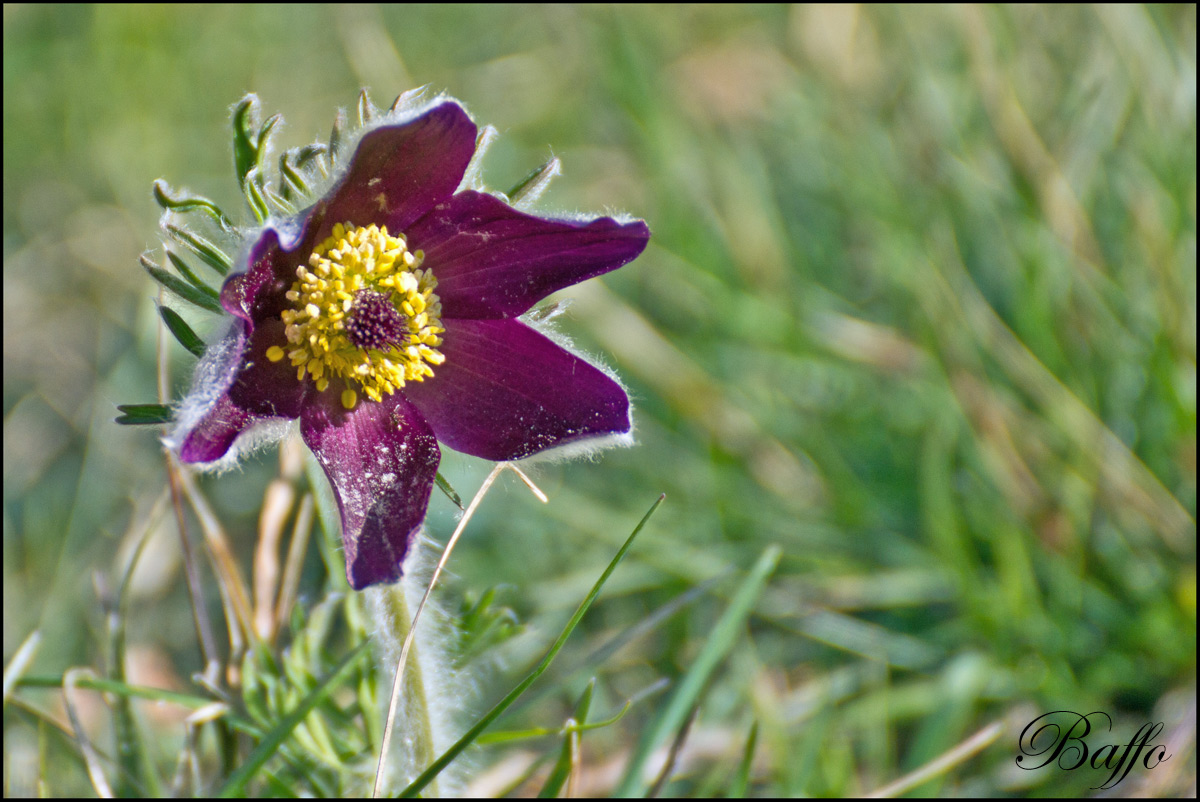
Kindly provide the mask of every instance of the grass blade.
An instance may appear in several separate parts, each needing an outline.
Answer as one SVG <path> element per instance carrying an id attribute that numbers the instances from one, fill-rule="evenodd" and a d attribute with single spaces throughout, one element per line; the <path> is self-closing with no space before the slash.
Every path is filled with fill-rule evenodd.
<path id="1" fill-rule="evenodd" d="M 162 785 L 154 766 L 154 761 L 135 715 L 131 698 L 126 695 L 112 695 L 110 703 L 118 763 L 121 769 L 116 790 L 120 796 L 129 797 L 139 791 L 146 796 L 159 797 L 163 795 Z M 108 677 L 117 682 L 126 683 L 126 635 L 129 612 L 131 579 L 146 546 L 151 532 L 151 522 L 147 521 L 121 577 L 115 596 L 101 593 L 102 602 L 107 609 L 105 617 L 109 642 Z M 136 778 L 138 787 L 133 784 L 132 778 Z"/>
<path id="2" fill-rule="evenodd" d="M 992 722 L 938 757 L 886 786 L 866 795 L 871 798 L 892 798 L 908 792 L 932 779 L 946 775 L 949 771 L 987 748 L 1003 734 L 1006 722 L 1002 719 Z"/>
<path id="3" fill-rule="evenodd" d="M 175 704 L 191 709 L 198 709 L 213 703 L 214 699 L 197 695 L 146 686 L 140 686 L 97 677 L 81 677 L 75 683 L 76 687 L 100 692 L 150 700 L 150 701 Z M 63 675 L 27 675 L 16 680 L 16 687 L 43 688 L 63 688 L 64 679 Z"/>
<path id="4" fill-rule="evenodd" d="M 686 719 L 675 735 L 661 770 L 652 785 L 646 796 L 651 799 L 658 798 L 664 788 L 671 779 L 681 751 L 699 712 L 699 702 L 691 708 Z"/>
<path id="5" fill-rule="evenodd" d="M 594 601 L 605 583 L 623 558 L 646 523 L 665 498 L 663 493 L 653 504 L 611 561 L 571 618 L 562 632 L 537 667 L 473 726 L 452 746 L 402 792 L 401 797 L 414 797 L 425 787 L 468 746 L 545 672 Z"/>
<path id="6" fill-rule="evenodd" d="M 697 702 L 702 690 L 715 668 L 731 649 L 767 580 L 777 565 L 781 555 L 781 547 L 773 544 L 764 551 L 706 640 L 698 656 L 653 724 L 645 731 L 644 736 L 632 756 L 623 781 L 613 794 L 617 797 L 640 796 L 644 790 L 641 774 L 650 754 L 674 732 L 678 731 Z"/>
<path id="7" fill-rule="evenodd" d="M 574 714 L 567 722 L 559 758 L 538 795 L 539 798 L 557 798 L 578 760 L 581 731 L 577 725 L 586 725 L 595 686 L 594 676 L 589 682 L 579 700 Z"/>
<path id="8" fill-rule="evenodd" d="M 78 713 L 74 692 L 79 678 L 92 675 L 89 668 L 72 668 L 64 673 L 63 684 L 63 701 L 72 729 L 75 741 L 85 762 L 89 779 L 98 796 L 102 798 L 113 798 L 113 791 L 101 764 L 100 755 L 87 736 Z"/>
<path id="9" fill-rule="evenodd" d="M 737 775 L 728 793 L 728 798 L 744 798 L 749 788 L 751 769 L 758 736 L 759 726 L 756 720 L 750 730 Z"/>
<path id="10" fill-rule="evenodd" d="M 501 731 L 483 734 L 475 741 L 479 746 L 509 743 L 568 732 L 576 732 L 580 733 L 609 727 L 621 720 L 629 711 L 637 699 L 636 697 L 627 700 L 619 711 L 610 718 L 596 722 L 567 724 L 560 728 L 538 728 L 516 731 Z"/>

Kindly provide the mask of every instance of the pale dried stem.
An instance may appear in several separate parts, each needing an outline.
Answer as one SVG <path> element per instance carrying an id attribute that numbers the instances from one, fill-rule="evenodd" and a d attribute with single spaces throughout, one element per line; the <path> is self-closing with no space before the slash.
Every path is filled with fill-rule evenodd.
<path id="1" fill-rule="evenodd" d="M 566 779 L 565 798 L 576 798 L 578 794 L 579 778 L 582 771 L 581 736 L 579 730 L 572 730 L 567 733 L 570 752 L 570 770 Z M 576 726 L 574 719 L 568 718 L 567 727 Z"/>
<path id="2" fill-rule="evenodd" d="M 219 665 L 216 647 L 216 641 L 208 615 L 203 589 L 185 519 L 180 491 L 179 472 L 171 452 L 164 447 L 164 456 L 169 489 L 180 538 L 187 586 L 204 667 L 203 675 L 210 681 L 215 681 Z M 157 328 L 156 346 L 157 390 L 159 403 L 164 405 L 169 395 L 168 378 L 168 343 L 165 323 L 160 319 Z M 165 291 L 160 287 L 158 302 L 162 305 Z"/>
<path id="3" fill-rule="evenodd" d="M 259 520 L 259 534 L 256 546 L 253 565 L 254 626 L 258 636 L 267 642 L 271 642 L 275 635 L 276 598 L 281 575 L 281 568 L 279 551 L 284 527 L 294 505 L 296 493 L 295 488 L 286 479 L 276 478 L 270 482 L 265 493 Z"/>
<path id="4" fill-rule="evenodd" d="M 40 630 L 34 630 L 22 643 L 4 668 L 3 675 L 3 702 L 6 706 L 16 684 L 29 668 L 38 651 L 41 640 Z"/>
<path id="5" fill-rule="evenodd" d="M 223 528 L 190 472 L 180 471 L 179 476 L 184 494 L 188 499 L 205 536 L 205 543 L 217 577 L 227 621 L 231 650 L 228 669 L 235 674 L 245 649 L 246 638 L 254 638 L 253 618 L 248 588 L 235 559 Z"/>
<path id="6" fill-rule="evenodd" d="M 184 721 L 184 746 L 177 762 L 176 774 L 172 782 L 173 797 L 178 798 L 183 796 L 188 783 L 194 792 L 199 793 L 203 786 L 201 776 L 198 748 L 200 729 L 207 723 L 218 720 L 229 711 L 229 706 L 221 702 L 214 702 L 197 709 L 187 716 Z"/>
<path id="7" fill-rule="evenodd" d="M 867 795 L 867 798 L 891 798 L 907 792 L 932 779 L 947 773 L 953 768 L 977 754 L 999 738 L 1005 728 L 1004 720 L 998 720 L 986 726 L 959 744 L 914 771 Z"/>
<path id="8" fill-rule="evenodd" d="M 306 493 L 302 499 L 296 516 L 284 566 L 284 570 L 275 611 L 275 632 L 280 631 L 284 626 L 297 597 L 304 557 L 311 533 L 314 514 L 314 499 L 312 493 Z"/>
<path id="9" fill-rule="evenodd" d="M 84 760 L 88 776 L 98 796 L 102 798 L 113 798 L 114 794 L 101 767 L 99 755 L 84 732 L 82 722 L 78 714 L 74 697 L 78 680 L 84 675 L 94 677 L 94 673 L 89 668 L 73 668 L 65 672 L 63 678 L 63 690 L 64 704 L 77 742 Z"/>
<path id="10" fill-rule="evenodd" d="M 527 486 L 535 496 L 543 503 L 548 503 L 548 498 L 519 467 L 512 463 L 505 463 L 511 470 L 515 472 L 518 476 Z"/>

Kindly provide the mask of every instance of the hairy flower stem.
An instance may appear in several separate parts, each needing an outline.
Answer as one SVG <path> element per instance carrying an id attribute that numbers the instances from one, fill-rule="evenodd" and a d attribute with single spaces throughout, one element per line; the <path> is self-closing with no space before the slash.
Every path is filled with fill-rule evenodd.
<path id="1" fill-rule="evenodd" d="M 398 704 L 402 694 L 402 687 L 407 697 L 408 685 L 403 685 L 407 661 L 415 639 L 416 625 L 432 590 L 459 537 L 498 475 L 509 464 L 501 462 L 493 468 L 468 506 L 447 544 L 411 620 L 398 661 L 384 733 L 372 796 L 377 799 L 380 794 L 383 775 L 397 713 Z M 415 766 L 424 767 L 431 763 L 438 753 L 431 751 L 429 755 L 413 761 Z M 402 586 L 397 586 L 388 595 L 402 598 Z M 426 703 L 426 729 L 432 734 L 432 728 L 428 726 L 428 707 Z M 415 668 L 417 678 L 416 683 L 420 683 L 419 668 Z M 429 743 L 432 750 L 432 736 Z M 437 795 L 436 789 L 432 794 Z"/>
<path id="2" fill-rule="evenodd" d="M 438 754 L 431 701 L 413 644 L 412 634 L 415 630 L 416 616 L 411 616 L 403 582 L 369 591 L 375 598 L 371 606 L 377 620 L 378 631 L 392 648 L 403 639 L 404 643 L 393 684 L 392 695 L 373 792 L 377 797 L 381 788 L 385 756 L 389 751 L 393 725 L 397 716 L 403 716 L 403 774 L 416 773 L 435 759 Z M 411 651 L 414 657 L 412 669 L 404 672 L 405 660 Z M 436 786 L 431 789 L 431 796 L 439 796 Z M 411 778 L 403 777 L 405 783 Z"/>

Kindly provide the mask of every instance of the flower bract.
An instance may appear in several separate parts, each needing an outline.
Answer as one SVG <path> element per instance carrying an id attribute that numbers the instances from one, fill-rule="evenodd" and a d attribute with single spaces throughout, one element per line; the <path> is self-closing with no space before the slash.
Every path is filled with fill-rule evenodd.
<path id="1" fill-rule="evenodd" d="M 650 234 L 642 220 L 544 218 L 520 211 L 492 194 L 460 186 L 476 149 L 478 129 L 458 102 L 442 98 L 416 110 L 386 118 L 363 134 L 344 170 L 325 195 L 291 219 L 267 221 L 221 289 L 221 304 L 234 320 L 227 337 L 209 349 L 171 439 L 183 462 L 222 464 L 268 422 L 299 418 L 300 433 L 329 478 L 340 507 L 348 581 L 356 589 L 400 578 L 402 560 L 423 521 L 440 458 L 439 443 L 488 461 L 518 460 L 563 447 L 630 435 L 630 404 L 624 389 L 609 375 L 520 318 L 551 292 L 616 269 L 638 256 Z"/>

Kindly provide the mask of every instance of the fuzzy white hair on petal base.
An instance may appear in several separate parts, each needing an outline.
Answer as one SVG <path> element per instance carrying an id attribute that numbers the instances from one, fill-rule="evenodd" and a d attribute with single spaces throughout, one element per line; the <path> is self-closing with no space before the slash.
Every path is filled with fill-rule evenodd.
<path id="1" fill-rule="evenodd" d="M 176 455 L 188 436 L 233 384 L 243 353 L 241 336 L 236 332 L 241 320 L 231 319 L 224 335 L 208 346 L 203 357 L 196 365 L 190 391 L 180 402 L 175 425 L 162 442 Z M 190 463 L 196 470 L 223 472 L 235 467 L 240 457 L 275 443 L 284 437 L 294 423 L 286 419 L 267 419 L 251 425 L 241 432 L 221 459 L 206 463 Z"/>

